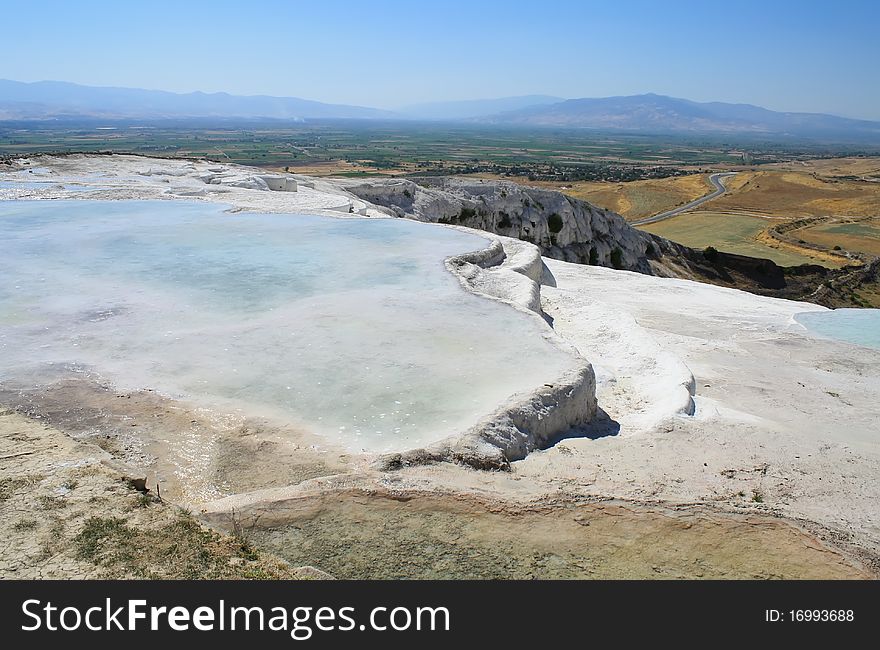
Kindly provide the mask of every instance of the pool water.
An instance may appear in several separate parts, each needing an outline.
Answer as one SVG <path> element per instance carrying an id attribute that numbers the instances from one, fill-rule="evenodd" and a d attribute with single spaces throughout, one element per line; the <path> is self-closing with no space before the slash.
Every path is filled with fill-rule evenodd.
<path id="1" fill-rule="evenodd" d="M 80 185 L 57 183 L 46 181 L 0 181 L 0 194 L 4 190 L 23 190 L 44 189 L 54 187 L 62 189 L 71 192 L 86 192 L 97 191 L 102 188 L 80 186 Z"/>
<path id="2" fill-rule="evenodd" d="M 544 323 L 504 304 L 468 293 L 442 263 L 447 256 L 486 247 L 485 238 L 438 226 L 397 219 L 338 219 L 317 216 L 223 212 L 222 205 L 169 201 L 0 201 L 0 381 L 49 368 L 81 367 L 105 377 L 124 390 L 151 388 L 175 397 L 192 398 L 257 415 L 278 416 L 354 450 L 390 451 L 427 444 L 469 427 L 514 394 L 551 382 L 573 365 L 573 358 L 546 340 Z"/>
<path id="3" fill-rule="evenodd" d="M 827 311 L 814 311 L 795 314 L 795 320 L 808 330 L 820 336 L 871 348 L 880 349 L 880 309 L 862 309 L 843 308 Z"/>

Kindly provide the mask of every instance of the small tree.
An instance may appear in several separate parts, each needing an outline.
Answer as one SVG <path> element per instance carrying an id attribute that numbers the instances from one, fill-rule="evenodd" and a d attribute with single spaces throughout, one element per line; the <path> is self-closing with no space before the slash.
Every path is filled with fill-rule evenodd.
<path id="1" fill-rule="evenodd" d="M 459 215 L 458 216 L 459 222 L 464 222 L 476 216 L 476 210 L 467 206 L 463 206 Z"/>

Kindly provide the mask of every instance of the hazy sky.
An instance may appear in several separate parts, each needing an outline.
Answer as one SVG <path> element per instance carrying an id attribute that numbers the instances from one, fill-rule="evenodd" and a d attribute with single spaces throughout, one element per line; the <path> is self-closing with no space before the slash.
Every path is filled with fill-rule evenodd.
<path id="1" fill-rule="evenodd" d="M 296 96 L 323 101 L 391 108 L 424 101 L 482 98 L 541 93 L 566 97 L 592 97 L 653 92 L 692 99 L 753 103 L 777 110 L 826 112 L 880 120 L 880 2 L 777 0 L 723 2 L 679 0 L 632 1 L 542 0 L 404 2 L 392 0 L 234 1 L 19 1 L 0 0 L 3 30 L 0 78 L 28 81 L 52 79 L 92 85 L 116 85 L 186 92 L 194 90 Z"/>

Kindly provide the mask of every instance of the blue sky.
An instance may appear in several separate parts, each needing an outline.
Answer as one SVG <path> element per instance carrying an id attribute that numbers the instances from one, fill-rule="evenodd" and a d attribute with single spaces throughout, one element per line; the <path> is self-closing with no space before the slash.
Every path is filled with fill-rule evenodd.
<path id="1" fill-rule="evenodd" d="M 94 85 L 118 85 L 186 92 L 195 90 L 296 96 L 323 101 L 391 108 L 424 101 L 482 98 L 541 93 L 569 97 L 592 97 L 653 92 L 692 99 L 753 103 L 777 110 L 824 112 L 880 120 L 880 3 L 873 0 L 825 2 L 777 0 L 722 2 L 678 0 L 592 2 L 587 0 L 406 2 L 398 0 L 238 1 L 16 1 L 0 0 L 3 54 L 0 58 L 0 78 L 28 81 L 51 79 Z"/>

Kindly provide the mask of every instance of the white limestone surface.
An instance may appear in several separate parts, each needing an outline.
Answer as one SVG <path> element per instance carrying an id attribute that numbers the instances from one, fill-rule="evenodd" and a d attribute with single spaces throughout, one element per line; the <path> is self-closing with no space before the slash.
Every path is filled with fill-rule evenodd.
<path id="1" fill-rule="evenodd" d="M 558 286 L 542 288 L 542 304 L 561 335 L 594 361 L 597 377 L 597 402 L 608 418 L 586 434 L 595 438 L 572 438 L 515 464 L 516 474 L 545 486 L 565 484 L 572 492 L 597 493 L 639 500 L 712 504 L 735 509 L 759 509 L 824 524 L 848 540 L 880 547 L 880 351 L 813 336 L 795 321 L 794 314 L 826 309 L 813 304 L 757 296 L 745 292 L 684 280 L 669 279 L 544 259 Z M 692 392 L 694 416 L 689 416 L 688 397 Z"/>
<path id="2" fill-rule="evenodd" d="M 402 466 L 396 473 L 370 472 L 304 483 L 301 490 L 332 489 L 334 485 L 393 485 L 395 490 L 462 491 L 520 501 L 607 498 L 675 504 L 702 504 L 728 510 L 777 514 L 823 525 L 838 540 L 880 552 L 880 443 L 880 352 L 812 336 L 792 318 L 798 312 L 824 309 L 812 304 L 765 298 L 731 289 L 545 259 L 546 273 L 531 249 L 492 236 L 498 247 L 480 256 L 450 262 L 463 284 L 481 293 L 534 312 L 540 305 L 559 335 L 596 365 L 599 417 L 589 420 L 591 404 L 583 403 L 577 418 L 584 425 L 548 449 L 540 450 L 547 438 L 509 435 L 517 430 L 511 407 L 496 422 L 507 421 L 496 441 L 507 436 L 511 472 L 472 472 L 447 464 Z M 0 173 L 0 198 L 179 198 L 192 197 L 264 212 L 350 213 L 385 216 L 387 212 L 355 198 L 331 180 L 297 178 L 299 192 L 276 192 L 238 187 L 258 171 L 234 166 L 114 156 L 33 159 Z M 197 173 L 230 174 L 231 183 L 205 184 Z M 26 175 L 54 185 L 11 188 L 1 182 L 28 182 Z M 493 437 L 490 426 L 467 439 L 478 446 Z M 527 406 L 531 423 L 539 421 L 541 404 Z M 160 166 L 174 172 L 170 175 L 137 173 Z M 534 280 L 540 277 L 546 281 L 538 293 Z M 522 448 L 532 452 L 520 461 Z M 251 499 L 274 498 L 254 493 Z"/>
<path id="3" fill-rule="evenodd" d="M 536 247 L 466 229 L 395 220 L 324 182 L 300 186 L 297 191 L 274 191 L 254 169 L 208 163 L 120 156 L 69 156 L 17 161 L 0 179 L 7 208 L 5 239 L 18 253 L 7 258 L 4 290 L 12 299 L 1 316 L 11 322 L 0 343 L 6 353 L 2 370 L 45 364 L 83 364 L 125 389 L 156 387 L 176 397 L 227 398 L 227 407 L 258 406 L 273 409 L 351 449 L 366 452 L 400 452 L 443 439 L 425 460 L 453 458 L 477 466 L 504 466 L 572 426 L 584 424 L 595 410 L 592 368 L 541 319 L 538 283 L 543 267 Z M 472 249 L 447 261 L 448 276 L 439 265 L 444 257 Z M 141 201 L 177 198 L 175 205 Z M 319 216 L 355 217 L 333 222 Z M 273 220 L 270 213 L 293 213 Z M 467 290 L 455 288 L 455 275 Z"/>

